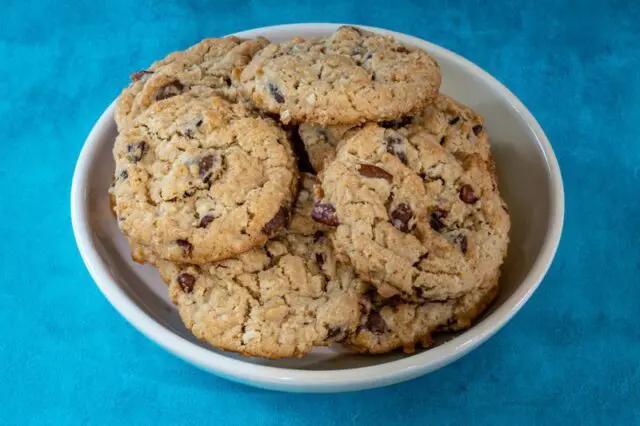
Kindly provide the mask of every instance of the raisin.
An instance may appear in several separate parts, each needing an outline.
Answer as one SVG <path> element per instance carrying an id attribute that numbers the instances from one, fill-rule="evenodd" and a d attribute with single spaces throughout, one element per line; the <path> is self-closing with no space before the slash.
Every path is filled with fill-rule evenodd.
<path id="1" fill-rule="evenodd" d="M 313 208 L 311 213 L 312 219 L 318 222 L 323 223 L 330 226 L 335 226 L 339 225 L 339 221 L 337 216 L 336 211 L 334 206 L 330 204 L 320 203 L 316 203 Z"/>
<path id="2" fill-rule="evenodd" d="M 464 184 L 460 190 L 459 196 L 462 201 L 467 204 L 475 204 L 479 199 L 474 192 L 471 186 L 467 184 Z"/>
<path id="3" fill-rule="evenodd" d="M 210 215 L 206 215 L 202 216 L 198 225 L 199 228 L 205 228 L 214 220 L 214 216 Z"/>
<path id="4" fill-rule="evenodd" d="M 285 226 L 288 221 L 289 215 L 289 210 L 285 207 L 281 207 L 271 220 L 270 220 L 263 226 L 262 231 L 265 234 L 270 236 L 280 229 Z"/>
<path id="5" fill-rule="evenodd" d="M 381 178 L 386 180 L 390 183 L 393 179 L 393 176 L 389 173 L 383 169 L 379 167 L 367 164 L 361 164 L 359 167 L 359 172 L 362 176 L 370 178 Z"/>

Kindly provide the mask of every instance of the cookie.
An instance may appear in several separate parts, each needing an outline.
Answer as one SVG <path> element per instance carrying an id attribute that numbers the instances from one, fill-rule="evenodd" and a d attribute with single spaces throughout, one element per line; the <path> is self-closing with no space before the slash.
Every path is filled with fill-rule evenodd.
<path id="1" fill-rule="evenodd" d="M 115 110 L 115 120 L 120 131 L 126 128 L 128 122 L 137 116 L 155 102 L 187 91 L 191 88 L 200 86 L 211 88 L 220 96 L 231 101 L 238 100 L 237 77 L 241 68 L 247 64 L 256 52 L 268 44 L 267 39 L 245 40 L 235 37 L 207 38 L 184 51 L 175 52 L 156 62 L 147 69 L 131 74 L 132 82 L 121 94 L 117 100 Z"/>
<path id="2" fill-rule="evenodd" d="M 482 117 L 466 106 L 445 95 L 440 94 L 433 103 L 429 105 L 420 113 L 413 116 L 406 116 L 393 120 L 384 120 L 377 123 L 382 127 L 396 129 L 407 127 L 409 132 L 425 130 L 432 134 L 446 150 L 461 155 L 477 153 L 485 160 L 489 160 L 490 152 L 489 142 Z M 311 164 L 316 172 L 321 172 L 325 160 L 333 155 L 336 147 L 345 134 L 355 127 L 350 125 L 322 126 L 304 123 L 299 126 L 298 133 L 305 148 Z"/>
<path id="3" fill-rule="evenodd" d="M 506 252 L 510 222 L 506 208 L 498 192 L 492 162 L 483 160 L 481 155 L 474 153 L 457 156 L 443 147 L 435 136 L 423 129 L 404 127 L 395 129 L 369 123 L 340 142 L 334 159 L 326 163 L 320 175 L 316 194 L 317 200 L 312 213 L 314 219 L 335 228 L 332 238 L 336 252 L 340 259 L 351 264 L 361 278 L 374 284 L 382 297 L 401 296 L 404 300 L 441 302 L 464 295 L 480 281 L 498 271 Z"/>
<path id="4" fill-rule="evenodd" d="M 300 192 L 290 226 L 287 230 L 266 243 L 265 247 L 257 248 L 225 261 L 197 266 L 160 261 L 160 273 L 169 284 L 169 292 L 185 325 L 195 336 L 217 348 L 241 353 L 245 355 L 272 358 L 302 356 L 318 346 L 326 346 L 345 339 L 360 322 L 359 300 L 362 283 L 357 280 L 352 269 L 337 262 L 323 227 L 312 221 L 309 216 L 313 201 L 311 191 L 314 178 L 307 176 Z"/>
<path id="5" fill-rule="evenodd" d="M 258 117 L 241 105 L 230 103 L 218 97 L 213 90 L 206 88 L 193 88 L 189 92 L 156 102 L 134 120 L 127 130 L 118 135 L 113 152 L 116 163 L 116 179 L 111 192 L 115 195 L 118 224 L 133 245 L 145 247 L 159 258 L 194 264 L 210 262 L 228 258 L 262 244 L 286 225 L 297 186 L 297 172 L 294 156 L 284 131 L 271 120 Z"/>
<path id="6" fill-rule="evenodd" d="M 489 305 L 495 298 L 498 292 L 498 275 L 486 279 L 479 286 L 460 298 L 442 302 L 427 302 L 417 303 L 407 302 L 398 297 L 384 299 L 374 291 L 366 292 L 362 297 L 360 303 L 362 315 L 361 322 L 355 333 L 350 334 L 345 343 L 359 352 L 372 353 L 384 353 L 401 348 L 407 353 L 413 353 L 417 347 L 431 347 L 433 333 L 451 331 L 458 331 L 469 327 L 472 323 Z"/>
<path id="7" fill-rule="evenodd" d="M 391 121 L 381 124 L 387 127 L 398 128 L 398 123 L 409 128 L 408 132 L 424 130 L 432 134 L 445 149 L 458 157 L 462 157 L 471 154 L 477 154 L 485 161 L 490 161 L 490 148 L 488 134 L 484 126 L 484 121 L 482 117 L 470 108 L 445 95 L 439 95 L 434 102 L 417 115 L 400 119 L 401 123 Z"/>
<path id="8" fill-rule="evenodd" d="M 421 110 L 437 94 L 440 84 L 440 74 L 439 67 L 435 60 L 423 50 L 397 42 L 392 37 L 384 36 L 353 27 L 342 26 L 329 37 L 310 40 L 295 38 L 283 44 L 271 44 L 256 54 L 241 74 L 242 90 L 260 109 L 279 114 L 282 122 L 308 122 L 322 125 L 353 124 L 394 118 Z"/>

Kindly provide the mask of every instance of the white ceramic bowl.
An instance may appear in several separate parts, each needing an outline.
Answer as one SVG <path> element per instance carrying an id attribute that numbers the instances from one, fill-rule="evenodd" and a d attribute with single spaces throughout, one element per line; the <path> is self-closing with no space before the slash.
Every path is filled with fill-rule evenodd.
<path id="1" fill-rule="evenodd" d="M 380 387 L 414 378 L 450 363 L 472 350 L 498 331 L 520 309 L 540 283 L 550 266 L 560 239 L 564 213 L 564 199 L 561 175 L 553 150 L 538 123 L 521 102 L 500 83 L 480 68 L 452 52 L 414 37 L 381 29 L 368 28 L 379 33 L 392 35 L 402 42 L 424 48 L 439 61 L 443 77 L 442 91 L 470 106 L 484 116 L 499 174 L 501 191 L 509 206 L 512 218 L 511 242 L 502 275 L 500 296 L 479 322 L 470 329 L 461 333 L 440 338 L 436 347 L 408 356 L 397 353 L 380 356 L 362 356 L 334 348 L 320 349 L 301 359 L 271 361 L 249 358 L 215 350 L 199 342 L 185 329 L 167 296 L 167 289 L 153 268 L 132 263 L 127 245 L 110 211 L 107 193 L 114 168 L 111 152 L 116 132 L 112 104 L 106 109 L 89 134 L 78 160 L 73 180 L 71 196 L 72 223 L 79 250 L 92 277 L 112 305 L 138 330 L 170 352 L 202 369 L 232 380 L 264 388 L 302 392 L 334 392 Z M 315 37 L 328 35 L 337 28 L 337 24 L 298 24 L 262 28 L 239 33 L 241 37 L 263 36 L 275 41 L 284 41 L 294 36 Z"/>

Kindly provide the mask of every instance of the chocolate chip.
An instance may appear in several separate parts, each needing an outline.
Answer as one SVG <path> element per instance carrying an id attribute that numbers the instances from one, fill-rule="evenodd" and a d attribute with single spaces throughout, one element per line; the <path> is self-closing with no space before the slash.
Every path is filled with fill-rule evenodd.
<path id="1" fill-rule="evenodd" d="M 402 53 L 410 53 L 410 51 L 407 47 L 403 46 L 399 46 L 394 49 L 395 52 Z"/>
<path id="2" fill-rule="evenodd" d="M 180 94 L 184 91 L 184 87 L 178 80 L 171 82 L 164 86 L 158 89 L 155 99 L 158 101 L 163 100 Z"/>
<path id="3" fill-rule="evenodd" d="M 278 211 L 273 217 L 273 218 L 266 223 L 263 227 L 261 231 L 268 236 L 273 235 L 277 231 L 281 229 L 288 222 L 289 214 L 289 210 L 283 206 Z"/>
<path id="4" fill-rule="evenodd" d="M 135 72 L 130 76 L 130 77 L 132 81 L 137 81 L 141 79 L 145 76 L 148 75 L 153 74 L 153 71 L 143 70 Z"/>
<path id="5" fill-rule="evenodd" d="M 334 205 L 323 203 L 316 203 L 313 208 L 311 213 L 312 219 L 318 222 L 331 226 L 335 226 L 339 225 L 339 222 Z"/>
<path id="6" fill-rule="evenodd" d="M 206 215 L 202 216 L 198 225 L 198 228 L 205 228 L 214 220 L 214 216 L 212 215 Z"/>
<path id="7" fill-rule="evenodd" d="M 203 182 L 207 182 L 211 179 L 213 166 L 217 161 L 217 157 L 213 155 L 208 155 L 201 158 L 199 162 L 199 176 Z"/>
<path id="8" fill-rule="evenodd" d="M 383 169 L 379 167 L 367 164 L 361 164 L 359 167 L 359 172 L 362 176 L 370 178 L 381 178 L 386 180 L 390 183 L 393 179 L 393 176 L 389 173 Z"/>
<path id="9" fill-rule="evenodd" d="M 372 310 L 369 314 L 365 327 L 372 332 L 376 334 L 381 334 L 386 332 L 389 330 L 386 323 L 380 314 L 376 310 Z"/>
<path id="10" fill-rule="evenodd" d="M 431 214 L 430 221 L 430 225 L 433 230 L 437 232 L 441 232 L 446 226 L 441 219 L 447 218 L 448 212 L 442 209 L 436 208 Z"/>
<path id="11" fill-rule="evenodd" d="M 388 128 L 397 129 L 401 127 L 403 127 L 409 124 L 413 121 L 413 117 L 409 116 L 403 116 L 403 117 L 393 120 L 383 120 L 378 122 L 379 125 L 384 128 Z"/>
<path id="12" fill-rule="evenodd" d="M 410 221 L 413 216 L 413 212 L 411 208 L 408 204 L 404 203 L 400 203 L 390 214 L 390 218 L 392 223 L 395 228 L 405 233 L 410 232 L 411 228 L 409 224 Z"/>
<path id="13" fill-rule="evenodd" d="M 324 237 L 324 232 L 322 231 L 316 231 L 314 234 L 314 243 L 319 241 L 320 239 Z"/>
<path id="14" fill-rule="evenodd" d="M 424 294 L 423 289 L 419 287 L 415 287 L 414 286 L 413 291 L 417 298 L 422 298 Z"/>
<path id="15" fill-rule="evenodd" d="M 459 196 L 462 201 L 467 204 L 475 204 L 479 199 L 474 192 L 471 186 L 467 184 L 464 184 L 460 190 Z"/>
<path id="16" fill-rule="evenodd" d="M 480 124 L 473 126 L 472 130 L 476 136 L 479 136 L 483 130 L 483 126 Z"/>
<path id="17" fill-rule="evenodd" d="M 457 116 L 453 118 L 448 121 L 449 125 L 455 125 L 460 119 L 461 118 Z"/>
<path id="18" fill-rule="evenodd" d="M 139 142 L 133 143 L 127 146 L 128 157 L 131 162 L 136 163 L 141 160 L 146 152 L 147 148 L 147 144 L 143 141 Z"/>
<path id="19" fill-rule="evenodd" d="M 184 272 L 177 276 L 177 281 L 180 286 L 185 293 L 191 293 L 195 284 L 196 278 L 191 274 Z"/>
<path id="20" fill-rule="evenodd" d="M 403 139 L 397 136 L 391 135 L 385 139 L 386 147 L 387 152 L 396 156 L 402 163 L 407 164 L 407 160 L 406 155 L 404 151 L 404 143 Z"/>
<path id="21" fill-rule="evenodd" d="M 123 180 L 128 178 L 128 174 L 127 170 L 124 170 L 119 174 L 118 179 Z"/>
<path id="22" fill-rule="evenodd" d="M 322 253 L 315 253 L 315 259 L 317 263 L 320 268 L 322 267 L 325 261 L 324 257 Z"/>
<path id="23" fill-rule="evenodd" d="M 225 83 L 229 88 L 232 84 L 232 81 L 230 77 L 226 76 L 224 78 Z"/>
<path id="24" fill-rule="evenodd" d="M 191 243 L 184 239 L 178 239 L 177 241 L 176 239 L 176 244 L 184 250 L 185 254 L 185 255 L 190 256 L 193 250 L 193 247 Z"/>
<path id="25" fill-rule="evenodd" d="M 440 146 L 441 145 L 444 145 L 445 141 L 445 136 L 442 136 L 439 141 Z"/>
<path id="26" fill-rule="evenodd" d="M 267 86 L 270 93 L 276 101 L 278 103 L 284 103 L 285 99 L 279 88 L 274 84 L 270 82 L 269 82 Z"/>

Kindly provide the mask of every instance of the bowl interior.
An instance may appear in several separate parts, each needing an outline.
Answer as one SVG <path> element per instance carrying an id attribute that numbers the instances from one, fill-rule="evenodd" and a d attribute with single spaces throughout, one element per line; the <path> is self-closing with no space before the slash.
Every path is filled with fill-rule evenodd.
<path id="1" fill-rule="evenodd" d="M 534 131 L 527 123 L 524 113 L 511 104 L 508 98 L 472 67 L 461 66 L 460 59 L 441 49 L 415 39 L 399 37 L 409 44 L 418 43 L 436 57 L 440 64 L 443 77 L 442 92 L 450 95 L 474 109 L 485 118 L 499 175 L 500 190 L 509 207 L 512 220 L 511 242 L 502 275 L 500 296 L 483 317 L 482 321 L 493 321 L 492 313 L 514 294 L 534 265 L 548 234 L 551 218 L 552 183 L 546 156 Z M 182 338 L 227 357 L 237 358 L 249 363 L 303 370 L 333 370 L 382 364 L 407 356 L 397 353 L 378 356 L 362 356 L 337 348 L 318 349 L 303 359 L 269 361 L 255 358 L 251 359 L 215 350 L 197 341 L 183 326 L 176 311 L 167 297 L 167 288 L 153 268 L 137 264 L 131 260 L 128 245 L 118 228 L 110 209 L 107 193 L 114 169 L 111 151 L 117 131 L 114 121 L 110 119 L 101 132 L 88 160 L 90 170 L 83 188 L 87 214 L 86 220 L 91 231 L 91 242 L 119 289 L 152 319 Z M 329 27 L 306 28 L 293 26 L 249 31 L 240 36 L 264 36 L 274 41 L 281 41 L 296 35 L 308 37 L 327 35 Z M 452 339 L 457 335 L 443 335 L 438 338 L 437 345 Z"/>

